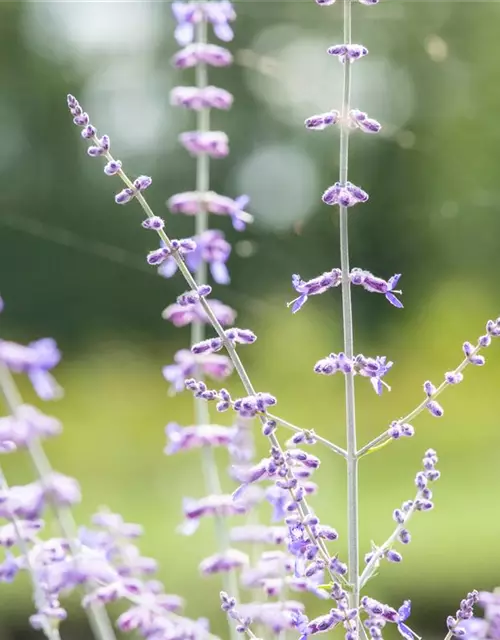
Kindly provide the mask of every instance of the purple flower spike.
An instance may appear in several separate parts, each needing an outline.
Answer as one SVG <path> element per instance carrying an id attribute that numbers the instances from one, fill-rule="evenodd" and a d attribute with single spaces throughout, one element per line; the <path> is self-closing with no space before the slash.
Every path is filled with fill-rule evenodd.
<path id="1" fill-rule="evenodd" d="M 179 140 L 182 146 L 191 154 L 195 156 L 206 154 L 215 159 L 226 157 L 229 153 L 228 135 L 221 131 L 211 131 L 203 132 L 195 131 L 180 133 Z"/>
<path id="2" fill-rule="evenodd" d="M 341 269 L 335 268 L 334 269 L 308 281 L 303 281 L 297 273 L 292 276 L 292 282 L 293 286 L 300 296 L 287 304 L 288 307 L 292 306 L 292 313 L 297 313 L 307 301 L 309 296 L 321 294 L 329 289 L 340 285 L 342 277 Z"/>
<path id="3" fill-rule="evenodd" d="M 314 130 L 322 130 L 330 126 L 334 125 L 338 122 L 340 115 L 339 111 L 333 109 L 332 111 L 321 114 L 311 116 L 305 120 L 305 125 L 307 129 Z"/>
<path id="4" fill-rule="evenodd" d="M 315 0 L 316 4 L 317 4 L 320 6 L 330 6 L 334 4 L 335 4 L 336 0 Z"/>
<path id="5" fill-rule="evenodd" d="M 226 49 L 217 45 L 196 43 L 198 44 L 191 44 L 175 54 L 173 58 L 173 63 L 176 68 L 182 69 L 194 67 L 201 63 L 216 67 L 223 67 L 231 65 L 233 61 L 232 54 Z"/>
<path id="6" fill-rule="evenodd" d="M 379 132 L 381 128 L 380 122 L 368 117 L 366 113 L 356 109 L 350 111 L 349 116 L 351 125 L 358 128 L 362 131 L 366 133 L 374 134 Z"/>
<path id="7" fill-rule="evenodd" d="M 378 3 L 380 1 L 378 0 L 359 0 L 360 3 L 366 5 L 374 5 Z"/>
<path id="8" fill-rule="evenodd" d="M 383 294 L 392 305 L 398 308 L 403 308 L 403 304 L 401 302 L 394 294 L 396 293 L 400 295 L 402 294 L 401 290 L 397 290 L 395 289 L 402 274 L 395 274 L 387 281 L 381 278 L 374 276 L 371 272 L 357 268 L 353 268 L 349 276 L 352 285 L 357 285 L 361 286 L 367 291 Z"/>

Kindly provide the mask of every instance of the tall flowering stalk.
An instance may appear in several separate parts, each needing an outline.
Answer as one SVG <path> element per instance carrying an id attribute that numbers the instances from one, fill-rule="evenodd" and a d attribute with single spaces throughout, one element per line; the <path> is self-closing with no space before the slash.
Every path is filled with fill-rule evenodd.
<path id="1" fill-rule="evenodd" d="M 190 264 L 198 288 L 207 283 L 209 262 L 214 280 L 220 284 L 226 284 L 230 278 L 225 263 L 231 251 L 221 232 L 208 229 L 208 210 L 205 203 L 210 187 L 210 157 L 221 158 L 226 156 L 229 150 L 224 133 L 210 131 L 210 108 L 229 109 L 232 104 L 232 96 L 226 90 L 208 85 L 208 61 L 200 58 L 195 67 L 195 87 L 178 87 L 172 91 L 171 104 L 195 110 L 197 114 L 197 131 L 181 134 L 180 140 L 189 152 L 196 157 L 196 192 L 187 198 L 195 213 L 195 240 L 197 247 L 191 255 L 196 259 Z M 223 495 L 213 448 L 208 442 L 201 447 L 205 484 L 210 496 L 202 500 L 185 502 L 184 508 L 187 524 L 180 530 L 190 534 L 194 524 L 199 522 L 200 515 L 214 515 L 219 552 L 219 561 L 231 554 L 231 544 L 224 516 L 233 513 L 246 513 L 248 505 L 233 506 L 231 499 Z M 229 23 L 236 18 L 232 6 L 227 0 L 220 2 L 173 2 L 172 9 L 178 23 L 175 34 L 179 45 L 196 47 L 199 52 L 208 47 L 208 23 L 212 23 L 216 35 L 224 41 L 232 40 L 233 33 Z M 210 416 L 206 402 L 200 398 L 194 398 L 195 429 L 210 428 Z M 193 315 L 191 323 L 191 348 L 205 340 L 205 320 Z M 223 571 L 224 589 L 238 596 L 238 585 L 234 571 Z M 230 363 L 216 355 L 220 363 L 219 369 L 220 377 L 231 372 Z M 205 371 L 203 363 L 195 361 L 193 371 L 197 377 L 203 379 Z M 183 193 L 168 201 L 178 204 L 182 201 Z M 193 358 L 204 359 L 206 368 L 206 355 L 193 353 Z M 210 562 L 206 561 L 201 570 L 210 571 Z M 232 625 L 230 629 L 232 637 L 237 637 Z M 170 274 L 163 265 L 163 276 Z M 165 371 L 167 378 L 172 369 L 167 367 Z"/>

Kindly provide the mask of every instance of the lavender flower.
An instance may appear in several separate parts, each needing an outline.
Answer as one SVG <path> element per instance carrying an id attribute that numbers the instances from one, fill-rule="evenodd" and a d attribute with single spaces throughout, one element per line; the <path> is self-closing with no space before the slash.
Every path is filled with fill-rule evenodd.
<path id="1" fill-rule="evenodd" d="M 198 302 L 191 305 L 181 305 L 177 303 L 172 304 L 165 308 L 162 314 L 163 318 L 170 321 L 174 326 L 179 327 L 185 326 L 195 321 L 207 324 L 210 321 L 202 304 Z M 220 323 L 226 326 L 232 324 L 236 317 L 236 312 L 230 307 L 217 300 L 214 299 L 210 301 L 210 307 Z"/>
<path id="2" fill-rule="evenodd" d="M 202 87 L 190 86 L 178 86 L 171 91 L 170 97 L 171 105 L 176 106 L 183 107 L 197 111 L 210 108 L 215 109 L 227 110 L 231 108 L 233 101 L 233 95 L 224 89 L 213 86 Z"/>
<path id="3" fill-rule="evenodd" d="M 381 630 L 387 622 L 396 624 L 400 635 L 406 640 L 413 640 L 417 637 L 411 629 L 405 624 L 411 613 L 411 601 L 405 600 L 402 606 L 396 612 L 396 610 L 373 599 L 365 596 L 361 601 L 361 606 L 368 615 L 368 617 L 364 624 L 373 640 L 379 640 L 381 637 Z"/>
<path id="4" fill-rule="evenodd" d="M 322 199 L 325 204 L 332 205 L 339 205 L 343 207 L 351 207 L 359 203 L 366 202 L 369 198 L 368 194 L 359 187 L 347 181 L 343 187 L 340 182 L 336 182 L 323 193 Z"/>
<path id="5" fill-rule="evenodd" d="M 211 2 L 172 2 L 172 9 L 174 16 L 178 23 L 174 34 L 177 41 L 180 46 L 184 46 L 193 42 L 194 38 L 194 26 L 203 20 L 212 23 L 215 35 L 221 40 L 227 42 L 233 39 L 233 32 L 229 23 L 234 20 L 236 16 L 231 3 L 227 0 Z"/>
<path id="6" fill-rule="evenodd" d="M 212 555 L 201 562 L 199 566 L 200 573 L 205 576 L 220 573 L 225 573 L 244 567 L 249 563 L 249 559 L 247 555 L 237 549 L 229 548 L 225 552 Z"/>
<path id="7" fill-rule="evenodd" d="M 25 373 L 30 380 L 37 395 L 43 400 L 51 400 L 62 396 L 62 390 L 49 371 L 57 365 L 61 358 L 61 354 L 54 340 L 50 338 L 44 338 L 31 343 L 26 346 L 0 339 L 0 362 L 4 363 L 13 373 Z"/>
<path id="8" fill-rule="evenodd" d="M 202 210 L 217 215 L 226 215 L 230 217 L 234 228 L 239 231 L 243 231 L 248 223 L 253 221 L 252 216 L 244 211 L 249 202 L 248 196 L 244 195 L 239 197 L 234 200 L 211 191 L 206 193 L 190 192 L 181 193 L 171 197 L 166 203 L 172 213 L 182 213 L 186 215 L 196 215 Z"/>
<path id="9" fill-rule="evenodd" d="M 235 434 L 235 429 L 212 424 L 191 426 L 182 428 L 176 423 L 171 422 L 166 426 L 165 431 L 168 441 L 168 443 L 164 450 L 167 455 L 196 448 L 220 446 L 227 447 L 232 444 Z"/>
<path id="10" fill-rule="evenodd" d="M 340 114 L 337 110 L 332 110 L 322 114 L 314 115 L 310 117 L 305 120 L 305 125 L 307 129 L 314 130 L 323 130 L 328 127 L 336 124 L 339 120 Z"/>
<path id="11" fill-rule="evenodd" d="M 196 531 L 199 525 L 201 518 L 209 516 L 225 517 L 244 514 L 254 505 L 247 500 L 234 501 L 232 495 L 215 494 L 198 500 L 188 498 L 184 498 L 183 503 L 183 510 L 186 520 L 178 529 L 183 535 L 190 535 Z"/>
<path id="12" fill-rule="evenodd" d="M 205 132 L 195 131 L 180 133 L 179 140 L 182 145 L 190 154 L 195 156 L 203 154 L 206 154 L 215 159 L 226 157 L 229 153 L 228 138 L 224 132 L 220 131 L 209 131 Z"/>
<path id="13" fill-rule="evenodd" d="M 358 128 L 365 133 L 373 134 L 377 133 L 381 130 L 381 126 L 379 122 L 374 119 L 368 117 L 366 113 L 361 111 L 357 109 L 354 109 L 349 112 L 350 123 L 354 128 Z"/>
<path id="14" fill-rule="evenodd" d="M 395 297 L 394 293 L 402 294 L 402 292 L 395 289 L 402 274 L 396 274 L 387 281 L 375 276 L 368 271 L 357 268 L 353 268 L 349 276 L 352 285 L 361 285 L 366 291 L 383 294 L 392 305 L 398 308 L 403 308 L 403 304 Z"/>
<path id="15" fill-rule="evenodd" d="M 175 393 L 182 391 L 185 385 L 185 379 L 191 377 L 200 371 L 205 375 L 216 380 L 221 380 L 229 376 L 233 369 L 233 365 L 231 361 L 227 356 L 221 355 L 209 354 L 195 355 L 190 351 L 186 349 L 181 349 L 174 356 L 175 363 L 167 366 L 163 367 L 162 372 L 166 380 L 172 384 L 171 391 Z"/>
<path id="16" fill-rule="evenodd" d="M 183 49 L 175 54 L 173 58 L 173 65 L 179 69 L 184 69 L 194 67 L 200 64 L 205 64 L 216 67 L 223 67 L 231 65 L 233 61 L 232 54 L 226 49 L 217 45 L 201 43 L 195 43 L 187 46 Z"/>
<path id="17" fill-rule="evenodd" d="M 326 375 L 333 375 L 338 372 L 344 373 L 346 375 L 351 374 L 355 375 L 358 374 L 364 377 L 368 377 L 376 393 L 381 396 L 384 386 L 390 391 L 390 386 L 385 383 L 382 379 L 392 367 L 393 363 L 384 356 L 377 356 L 374 358 L 367 358 L 361 354 L 351 359 L 341 352 L 340 354 L 332 353 L 317 362 L 314 367 L 314 371 L 319 374 Z"/>
<path id="18" fill-rule="evenodd" d="M 346 59 L 352 62 L 361 58 L 368 54 L 368 49 L 362 45 L 356 44 L 339 44 L 331 46 L 327 49 L 327 53 L 333 56 L 337 56 L 342 63 L 345 63 Z"/>
<path id="19" fill-rule="evenodd" d="M 331 288 L 339 286 L 341 283 L 342 274 L 340 269 L 334 268 L 334 269 L 308 281 L 303 281 L 297 273 L 292 276 L 292 284 L 296 291 L 302 295 L 287 304 L 288 307 L 292 306 L 292 312 L 295 313 L 307 302 L 309 296 L 321 294 Z"/>

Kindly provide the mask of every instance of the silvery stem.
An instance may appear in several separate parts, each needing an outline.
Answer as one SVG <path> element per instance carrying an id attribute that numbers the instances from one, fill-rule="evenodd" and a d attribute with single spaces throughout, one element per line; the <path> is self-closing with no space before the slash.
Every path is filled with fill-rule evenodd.
<path id="1" fill-rule="evenodd" d="M 358 575 L 359 571 L 358 497 L 358 473 L 355 412 L 354 376 L 352 372 L 345 376 L 346 384 L 346 411 L 347 457 L 348 513 L 348 564 L 349 568 L 348 579 L 353 588 L 350 597 L 350 606 L 357 609 L 359 602 Z M 340 244 L 342 279 L 342 297 L 343 319 L 344 351 L 349 361 L 354 357 L 352 307 L 349 275 L 348 212 L 347 207 L 340 206 Z M 340 185 L 345 185 L 348 179 L 349 129 L 347 122 L 350 108 L 351 78 L 351 62 L 347 55 L 343 69 L 343 84 L 342 117 L 340 144 Z M 351 0 L 344 0 L 344 44 L 351 44 Z"/>

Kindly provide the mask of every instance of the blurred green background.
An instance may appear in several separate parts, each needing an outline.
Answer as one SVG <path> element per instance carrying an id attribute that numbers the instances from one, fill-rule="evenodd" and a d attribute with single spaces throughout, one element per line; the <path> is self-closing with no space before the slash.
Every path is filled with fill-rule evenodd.
<path id="1" fill-rule="evenodd" d="M 160 369 L 189 341 L 189 329 L 174 330 L 159 314 L 185 288 L 180 279 L 162 280 L 143 258 L 155 243 L 140 227 L 141 213 L 135 202 L 121 209 L 112 202 L 119 180 L 104 177 L 100 160 L 90 160 L 65 107 L 66 93 L 76 94 L 101 132 L 111 135 L 112 149 L 131 175 L 148 174 L 155 180 L 147 195 L 154 211 L 166 217 L 173 238 L 191 234 L 193 220 L 166 214 L 165 201 L 171 194 L 194 188 L 194 161 L 176 144 L 179 131 L 194 128 L 194 115 L 169 107 L 169 89 L 193 83 L 193 72 L 176 73 L 169 63 L 175 47 L 169 2 L 1 2 L 0 9 L 0 289 L 6 303 L 1 336 L 26 341 L 47 335 L 57 338 L 66 356 L 56 375 L 67 392 L 64 399 L 45 409 L 65 421 L 64 435 L 46 446 L 56 469 L 79 478 L 85 498 L 75 515 L 82 524 L 103 503 L 146 528 L 142 551 L 159 559 L 167 590 L 188 597 L 187 613 L 212 618 L 215 632 L 226 634 L 218 606 L 219 580 L 198 578 L 197 563 L 215 548 L 212 522 L 206 520 L 192 539 L 177 535 L 182 496 L 201 497 L 204 492 L 197 453 L 165 458 L 163 426 L 172 419 L 188 425 L 193 417 L 190 396 L 169 397 Z M 354 290 L 356 352 L 386 355 L 396 363 L 387 380 L 393 389 L 378 399 L 365 379 L 356 380 L 359 443 L 367 442 L 420 401 L 423 380 L 438 381 L 461 360 L 461 342 L 476 339 L 488 318 L 499 315 L 498 259 L 500 242 L 498 145 L 500 140 L 499 38 L 500 4 L 493 2 L 441 2 L 385 0 L 375 8 L 354 5 L 353 38 L 370 48 L 370 56 L 354 66 L 353 104 L 384 123 L 380 136 L 352 135 L 350 178 L 371 194 L 369 203 L 351 211 L 351 262 L 386 278 L 401 270 L 405 310 L 395 310 L 381 297 Z M 327 46 L 341 40 L 341 7 L 317 8 L 312 1 L 241 1 L 236 3 L 235 66 L 210 71 L 211 82 L 233 91 L 237 99 L 230 113 L 213 113 L 213 126 L 229 132 L 232 150 L 228 159 L 211 163 L 212 189 L 233 197 L 248 192 L 256 224 L 238 235 L 222 217 L 212 219 L 233 244 L 230 287 L 216 287 L 216 296 L 238 309 L 238 326 L 255 329 L 260 340 L 242 355 L 257 388 L 278 395 L 278 414 L 344 444 L 343 379 L 315 377 L 311 369 L 316 360 L 342 347 L 340 291 L 313 299 L 294 318 L 284 304 L 295 296 L 289 281 L 295 271 L 308 279 L 339 264 L 337 212 L 321 204 L 321 192 L 338 178 L 338 132 L 306 132 L 302 124 L 306 116 L 340 106 L 341 66 L 324 54 Z M 361 463 L 361 528 L 363 552 L 392 532 L 391 510 L 413 495 L 413 478 L 427 447 L 438 449 L 442 478 L 435 489 L 436 509 L 413 519 L 413 539 L 400 566 L 384 565 L 368 593 L 397 607 L 405 597 L 414 601 L 413 628 L 426 637 L 444 637 L 444 621 L 469 589 L 491 589 L 500 581 L 498 490 L 500 344 L 492 344 L 485 369 L 467 370 L 465 382 L 442 397 L 446 415 L 439 421 L 426 414 L 417 419 L 415 439 L 395 443 Z M 318 476 L 322 491 L 313 502 L 322 519 L 339 529 L 341 555 L 345 539 L 345 467 L 325 450 Z M 31 604 L 27 581 L 0 587 L 0 635 L 7 640 L 25 636 Z M 11 484 L 32 479 L 29 462 L 19 453 L 3 462 Z M 76 609 L 63 637 L 85 637 L 85 623 Z M 321 602 L 310 601 L 313 616 L 326 608 Z M 22 382 L 28 401 L 34 393 Z M 219 451 L 222 471 L 228 459 Z"/>

